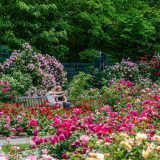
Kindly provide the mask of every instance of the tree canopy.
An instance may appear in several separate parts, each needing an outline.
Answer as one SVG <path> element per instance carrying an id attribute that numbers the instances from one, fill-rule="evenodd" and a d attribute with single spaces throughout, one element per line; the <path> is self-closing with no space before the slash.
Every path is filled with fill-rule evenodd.
<path id="1" fill-rule="evenodd" d="M 119 60 L 122 58 L 130 57 L 134 59 L 143 54 L 152 54 L 156 51 L 160 51 L 160 43 L 159 45 L 160 37 L 160 0 L 132 0 L 134 1 L 126 0 L 73 0 L 29 0 L 1 0 L 0 5 L 0 44 L 7 44 L 12 49 L 17 49 L 25 42 L 29 42 L 36 49 L 48 54 L 53 55 L 62 61 L 72 60 L 76 61 L 82 54 L 84 59 L 94 54 L 96 50 L 101 50 L 109 54 L 111 59 Z"/>

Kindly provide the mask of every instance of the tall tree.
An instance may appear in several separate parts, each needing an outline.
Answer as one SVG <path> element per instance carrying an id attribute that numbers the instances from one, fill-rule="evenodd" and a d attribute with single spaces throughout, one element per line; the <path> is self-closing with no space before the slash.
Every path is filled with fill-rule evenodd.
<path id="1" fill-rule="evenodd" d="M 93 54 L 95 50 L 101 50 L 107 52 L 111 58 L 119 60 L 124 57 L 130 57 L 134 59 L 143 54 L 150 54 L 160 49 L 160 4 L 160 0 L 132 0 L 134 1 L 126 0 L 73 0 L 29 0 L 0 0 L 0 43 L 9 45 L 12 49 L 17 48 L 23 43 L 27 41 L 38 50 L 40 50 L 44 53 L 47 53 L 65 61 L 69 59 L 75 60 L 79 60 L 79 54 L 81 54 L 87 58 Z"/>
<path id="2" fill-rule="evenodd" d="M 57 56 L 58 58 L 63 57 L 64 54 L 68 52 L 68 49 L 65 44 L 67 40 L 67 33 L 60 23 L 59 20 L 60 19 L 57 7 L 53 2 L 55 2 L 53 0 L 48 2 L 47 0 L 39 0 L 35 2 L 36 1 L 30 0 L 32 1 L 22 0 L 11 0 L 8 4 L 2 2 L 6 2 L 7 1 L 3 0 L 1 3 L 1 7 L 3 11 L 1 14 L 0 23 L 1 37 L 0 39 L 3 44 L 8 44 L 10 47 L 15 48 L 19 47 L 23 43 L 26 41 L 31 43 L 36 48 L 44 53 L 49 53 L 49 54 Z"/>

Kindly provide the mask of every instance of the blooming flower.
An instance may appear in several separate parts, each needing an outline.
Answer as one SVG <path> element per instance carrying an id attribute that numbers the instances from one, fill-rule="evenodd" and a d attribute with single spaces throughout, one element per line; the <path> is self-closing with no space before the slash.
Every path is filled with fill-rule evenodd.
<path id="1" fill-rule="evenodd" d="M 48 150 L 46 148 L 41 150 L 43 154 L 47 154 L 48 152 Z"/>
<path id="2" fill-rule="evenodd" d="M 77 108 L 76 107 L 73 111 L 73 113 L 78 115 L 79 113 L 80 115 L 81 110 Z"/>
<path id="3" fill-rule="evenodd" d="M 143 140 L 147 139 L 147 135 L 143 133 L 137 133 L 136 137 L 135 138 L 135 139 L 140 141 Z"/>
<path id="4" fill-rule="evenodd" d="M 12 133 L 15 133 L 16 131 L 16 129 L 14 128 L 12 128 L 10 129 Z"/>
<path id="5" fill-rule="evenodd" d="M 18 127 L 17 131 L 18 130 L 20 132 L 24 129 L 22 127 Z"/>
<path id="6" fill-rule="evenodd" d="M 132 107 L 132 104 L 131 103 L 127 103 L 126 106 L 128 108 Z"/>
<path id="7" fill-rule="evenodd" d="M 60 134 L 59 137 L 60 142 L 61 141 L 67 138 L 63 135 L 65 134 Z"/>
<path id="8" fill-rule="evenodd" d="M 6 123 L 4 126 L 5 129 L 8 129 L 9 127 L 8 123 L 7 125 Z"/>
<path id="9" fill-rule="evenodd" d="M 30 119 L 27 123 L 27 124 L 32 126 L 33 127 L 37 126 L 38 123 L 37 122 L 34 118 L 30 118 Z"/>
<path id="10" fill-rule="evenodd" d="M 36 156 L 34 155 L 31 155 L 27 156 L 28 157 L 24 160 L 37 160 Z"/>
<path id="11" fill-rule="evenodd" d="M 82 135 L 79 139 L 82 141 L 89 141 L 90 139 L 90 137 L 86 135 Z"/>
<path id="12" fill-rule="evenodd" d="M 39 131 L 40 130 L 36 129 L 32 132 L 36 135 L 37 135 Z"/>
<path id="13" fill-rule="evenodd" d="M 60 156 L 64 159 L 66 159 L 67 158 L 67 154 L 65 153 L 64 153 Z"/>
<path id="14" fill-rule="evenodd" d="M 131 110 L 127 113 L 130 115 L 137 116 L 138 114 L 138 112 L 134 110 Z"/>

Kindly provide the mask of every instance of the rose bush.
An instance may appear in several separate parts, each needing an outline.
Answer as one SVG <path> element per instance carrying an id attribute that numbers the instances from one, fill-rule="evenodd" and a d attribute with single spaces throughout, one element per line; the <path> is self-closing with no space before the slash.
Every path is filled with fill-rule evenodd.
<path id="1" fill-rule="evenodd" d="M 5 100 L 11 99 L 12 98 L 12 94 L 10 92 L 11 89 L 8 83 L 8 81 L 4 80 L 5 81 L 1 80 L 0 81 L 0 100 L 1 102 Z"/>
<path id="2" fill-rule="evenodd" d="M 129 59 L 124 59 L 120 62 L 110 66 L 106 66 L 106 68 L 104 68 L 104 70 L 95 69 L 91 71 L 91 76 L 92 74 L 93 78 L 92 84 L 96 87 L 100 88 L 105 85 L 107 84 L 113 83 L 120 79 L 130 80 L 131 81 L 135 83 L 146 84 L 146 82 L 153 80 L 154 82 L 159 79 L 160 71 L 160 56 L 157 54 L 151 58 L 145 57 L 146 56 L 139 58 L 141 59 L 137 62 L 133 62 Z"/>
<path id="3" fill-rule="evenodd" d="M 159 79 L 160 75 L 160 56 L 159 54 L 155 54 L 152 58 L 150 58 L 146 56 L 140 57 L 140 59 L 138 63 L 139 64 L 139 68 L 141 72 L 141 74 L 146 75 L 149 73 L 150 73 L 150 77 L 149 78 L 155 81 Z"/>

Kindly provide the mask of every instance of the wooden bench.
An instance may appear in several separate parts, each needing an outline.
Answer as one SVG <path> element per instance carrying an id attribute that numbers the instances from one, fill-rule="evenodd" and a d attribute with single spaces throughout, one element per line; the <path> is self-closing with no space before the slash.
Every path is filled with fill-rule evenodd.
<path id="1" fill-rule="evenodd" d="M 20 103 L 24 105 L 25 106 L 34 106 L 34 107 L 38 106 L 38 105 L 43 103 L 47 100 L 46 97 L 47 96 L 34 96 L 30 97 L 26 96 L 21 96 L 23 97 L 15 97 L 15 101 L 16 103 Z"/>

